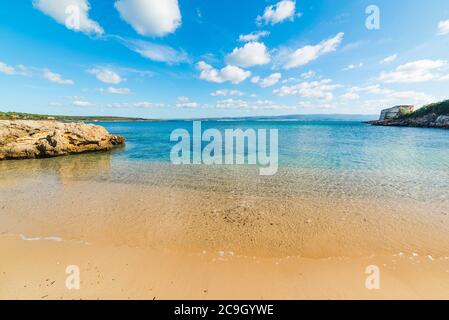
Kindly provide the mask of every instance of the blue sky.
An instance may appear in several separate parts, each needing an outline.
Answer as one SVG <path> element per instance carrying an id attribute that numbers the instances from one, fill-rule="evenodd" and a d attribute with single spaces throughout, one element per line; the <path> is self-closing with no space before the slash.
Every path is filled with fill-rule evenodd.
<path id="1" fill-rule="evenodd" d="M 4 1 L 0 14 L 0 110 L 72 115 L 109 115 L 160 118 L 336 113 L 357 114 L 376 114 L 383 108 L 401 103 L 419 105 L 449 98 L 449 5 L 447 0 L 344 1 L 326 0 L 229 0 L 223 1 L 193 0 L 31 0 Z M 379 28 L 366 27 L 376 25 L 377 12 L 366 8 L 374 4 L 379 10 Z"/>

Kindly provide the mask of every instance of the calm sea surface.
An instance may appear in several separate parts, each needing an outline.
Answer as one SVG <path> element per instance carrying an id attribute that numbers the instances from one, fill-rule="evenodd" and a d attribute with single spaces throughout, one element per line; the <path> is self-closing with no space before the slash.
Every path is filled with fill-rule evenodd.
<path id="1" fill-rule="evenodd" d="M 420 252 L 439 256 L 447 256 L 449 249 L 449 130 L 383 127 L 375 127 L 353 121 L 212 121 L 202 123 L 203 129 L 279 129 L 279 171 L 273 176 L 259 176 L 259 167 L 247 165 L 187 165 L 175 166 L 170 163 L 170 151 L 175 143 L 170 141 L 171 131 L 182 128 L 192 132 L 192 122 L 184 121 L 100 123 L 112 133 L 126 136 L 126 146 L 115 151 L 46 159 L 0 162 L 0 220 L 7 233 L 46 236 L 57 235 L 67 239 L 113 241 L 132 245 L 221 250 L 225 248 L 243 253 L 290 254 L 317 257 L 367 255 L 374 253 Z"/>
<path id="2" fill-rule="evenodd" d="M 304 121 L 300 122 L 282 121 L 248 121 L 230 122 L 210 121 L 202 123 L 203 131 L 210 128 L 216 128 L 223 132 L 227 129 L 279 129 L 279 157 L 280 165 L 293 166 L 303 168 L 324 168 L 334 170 L 393 170 L 421 172 L 434 170 L 443 173 L 447 173 L 449 168 L 449 130 L 385 127 L 374 127 L 358 122 L 330 121 Z M 170 133 L 177 128 L 182 128 L 192 132 L 192 122 L 178 121 L 171 122 L 152 122 L 100 123 L 111 132 L 125 136 L 127 140 L 126 148 L 114 154 L 114 158 L 118 160 L 170 162 L 170 150 L 175 143 L 170 142 Z"/>
<path id="3" fill-rule="evenodd" d="M 326 196 L 333 193 L 337 196 L 345 195 L 411 197 L 418 200 L 449 199 L 449 130 L 389 127 L 376 127 L 353 121 L 202 121 L 202 130 L 213 128 L 222 132 L 226 129 L 279 129 L 279 171 L 275 176 L 259 177 L 258 167 L 246 165 L 222 166 L 191 165 L 173 166 L 170 161 L 170 152 L 175 143 L 169 140 L 173 130 L 182 128 L 192 133 L 192 121 L 170 121 L 165 122 L 127 122 L 99 123 L 112 133 L 124 136 L 127 140 L 126 146 L 110 153 L 98 153 L 39 160 L 7 161 L 0 164 L 0 175 L 19 177 L 18 172 L 22 170 L 25 177 L 34 174 L 71 173 L 72 177 L 78 179 L 92 179 L 112 182 L 175 185 L 182 187 L 205 188 L 215 187 L 224 191 L 238 191 L 240 183 L 245 184 L 244 191 L 252 190 L 252 182 L 257 185 L 257 193 L 264 186 L 271 192 L 287 193 L 292 192 L 308 193 Z"/>

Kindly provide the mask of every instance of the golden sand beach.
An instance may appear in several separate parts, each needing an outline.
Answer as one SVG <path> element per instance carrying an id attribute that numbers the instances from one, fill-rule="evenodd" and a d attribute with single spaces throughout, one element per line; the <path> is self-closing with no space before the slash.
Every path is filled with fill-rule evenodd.
<path id="1" fill-rule="evenodd" d="M 235 167 L 230 168 L 176 167 L 165 164 L 150 164 L 139 176 L 145 176 L 143 180 L 114 178 L 111 169 L 126 172 L 132 176 L 132 166 L 114 164 L 108 154 L 101 155 L 1 163 L 0 206 L 0 298 L 29 299 L 218 299 L 314 299 L 447 298 L 449 294 L 449 222 L 447 198 L 439 201 L 398 200 L 387 186 L 376 187 L 372 176 L 371 195 L 364 194 L 362 187 L 351 186 L 349 177 L 333 176 L 332 182 L 323 183 L 316 172 L 281 170 L 279 178 L 261 181 L 255 169 Z M 80 290 L 68 290 L 65 284 L 67 266 L 79 266 L 81 281 Z M 373 265 L 380 269 L 380 290 L 370 290 L 366 288 L 367 268 Z"/>

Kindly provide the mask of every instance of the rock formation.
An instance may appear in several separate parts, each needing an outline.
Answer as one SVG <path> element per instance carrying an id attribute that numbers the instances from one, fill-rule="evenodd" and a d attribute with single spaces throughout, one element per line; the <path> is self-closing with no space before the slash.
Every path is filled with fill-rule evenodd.
<path id="1" fill-rule="evenodd" d="M 61 156 L 80 153 L 98 151 L 109 150 L 126 142 L 123 137 L 112 135 L 103 127 L 95 125 L 80 123 L 61 123 L 52 121 L 0 120 L 0 160 L 13 159 L 42 158 Z"/>
<path id="2" fill-rule="evenodd" d="M 439 116 L 435 114 L 429 114 L 421 117 L 411 118 L 402 118 L 387 120 L 380 120 L 367 122 L 370 124 L 380 126 L 399 126 L 414 127 L 437 128 L 444 128 L 449 129 L 449 116 L 441 115 Z"/>
<path id="3" fill-rule="evenodd" d="M 367 122 L 370 124 L 380 126 L 401 126 L 414 127 L 437 128 L 442 128 L 449 129 L 449 100 L 444 101 L 428 105 L 421 108 L 412 113 L 397 116 L 396 118 Z"/>

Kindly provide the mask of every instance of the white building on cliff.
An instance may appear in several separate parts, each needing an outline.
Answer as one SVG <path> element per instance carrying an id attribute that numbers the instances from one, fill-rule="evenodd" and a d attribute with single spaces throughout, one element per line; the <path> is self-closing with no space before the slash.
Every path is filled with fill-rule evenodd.
<path id="1" fill-rule="evenodd" d="M 399 115 L 403 115 L 414 112 L 414 106 L 412 105 L 399 105 L 401 106 L 397 106 L 390 108 L 382 110 L 381 113 L 380 120 L 386 120 L 393 119 L 399 116 Z"/>

